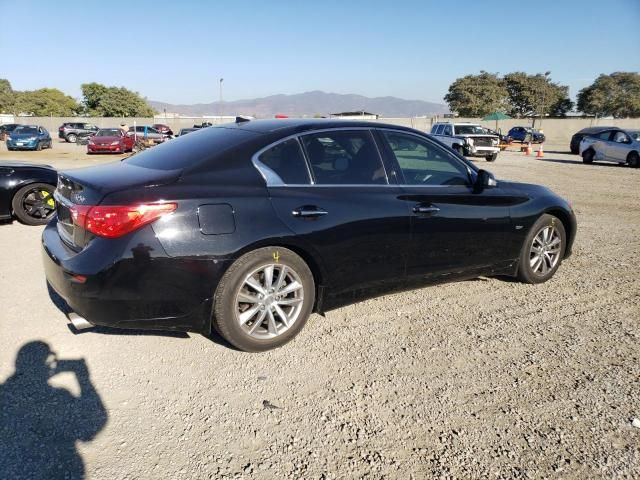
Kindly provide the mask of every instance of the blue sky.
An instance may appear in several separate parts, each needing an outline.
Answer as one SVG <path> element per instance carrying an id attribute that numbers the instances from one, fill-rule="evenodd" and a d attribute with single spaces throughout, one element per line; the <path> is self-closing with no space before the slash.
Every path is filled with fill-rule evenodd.
<path id="1" fill-rule="evenodd" d="M 223 95 L 226 101 L 283 93 L 290 94 L 313 90 L 406 98 L 440 102 L 450 83 L 458 77 L 483 70 L 502 73 L 519 70 L 534 73 L 552 71 L 552 79 L 569 86 L 572 97 L 601 73 L 640 70 L 640 0 L 565 0 L 525 2 L 509 1 L 341 1 L 327 0 L 305 1 L 161 1 L 64 1 L 0 0 L 0 44 L 2 48 L 0 78 L 8 78 L 16 90 L 56 87 L 75 97 L 80 97 L 80 84 L 92 81 L 134 89 L 150 99 L 176 103 L 206 103 L 218 100 L 218 78 L 224 77 Z"/>

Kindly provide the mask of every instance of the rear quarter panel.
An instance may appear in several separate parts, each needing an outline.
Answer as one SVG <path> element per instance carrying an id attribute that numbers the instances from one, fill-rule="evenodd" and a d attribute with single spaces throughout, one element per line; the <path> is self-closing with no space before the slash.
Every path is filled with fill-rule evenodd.
<path id="1" fill-rule="evenodd" d="M 45 183 L 56 186 L 57 182 L 57 172 L 52 169 L 33 167 L 7 166 L 0 166 L 0 218 L 10 218 L 11 214 L 11 201 L 18 190 L 24 186 L 33 183 Z"/>

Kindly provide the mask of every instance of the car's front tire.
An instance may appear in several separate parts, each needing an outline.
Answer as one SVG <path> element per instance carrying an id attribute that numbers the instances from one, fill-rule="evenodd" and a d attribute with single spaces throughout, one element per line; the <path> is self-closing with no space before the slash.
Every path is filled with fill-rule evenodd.
<path id="1" fill-rule="evenodd" d="M 485 157 L 487 162 L 493 162 L 497 159 L 498 155 L 498 153 L 493 153 L 495 154 L 488 155 Z"/>
<path id="2" fill-rule="evenodd" d="M 593 149 L 589 148 L 582 153 L 583 163 L 587 164 L 591 164 L 594 160 L 595 152 Z"/>
<path id="3" fill-rule="evenodd" d="M 545 282 L 553 276 L 561 264 L 566 248 L 566 232 L 563 224 L 557 217 L 544 213 L 533 225 L 522 246 L 518 270 L 518 278 L 525 283 L 535 284 Z"/>
<path id="4" fill-rule="evenodd" d="M 215 292 L 214 301 L 213 326 L 226 340 L 238 349 L 249 352 L 257 352 L 269 350 L 283 345 L 295 337 L 306 323 L 312 311 L 315 300 L 315 282 L 311 271 L 303 259 L 289 249 L 278 247 L 266 247 L 249 252 L 235 261 L 224 275 Z"/>
<path id="5" fill-rule="evenodd" d="M 640 157 L 638 153 L 636 152 L 632 152 L 628 155 L 627 159 L 627 163 L 629 167 L 636 168 L 640 167 Z"/>

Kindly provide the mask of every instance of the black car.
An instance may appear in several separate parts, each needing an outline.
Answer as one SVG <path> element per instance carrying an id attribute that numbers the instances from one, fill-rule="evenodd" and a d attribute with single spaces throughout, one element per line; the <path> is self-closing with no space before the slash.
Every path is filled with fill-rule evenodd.
<path id="1" fill-rule="evenodd" d="M 20 124 L 17 124 L 13 123 L 11 124 L 1 124 L 0 127 L 0 140 L 4 140 L 5 136 L 10 134 L 16 127 L 20 126 Z"/>
<path id="2" fill-rule="evenodd" d="M 75 143 L 77 142 L 79 138 L 85 138 L 94 135 L 99 129 L 97 126 L 89 123 L 81 122 L 68 122 L 61 125 L 58 130 L 58 137 L 65 140 L 66 142 Z"/>
<path id="3" fill-rule="evenodd" d="M 570 150 L 572 154 L 579 154 L 579 149 L 580 143 L 584 137 L 595 137 L 601 133 L 608 130 L 613 131 L 620 131 L 619 127 L 603 126 L 597 126 L 595 127 L 590 127 L 584 128 L 573 135 L 570 142 Z"/>
<path id="4" fill-rule="evenodd" d="M 300 332 L 311 312 L 323 312 L 389 292 L 486 275 L 510 275 L 530 284 L 547 281 L 570 253 L 576 232 L 576 219 L 569 203 L 542 186 L 500 181 L 424 133 L 404 127 L 356 121 L 311 119 L 245 121 L 203 129 L 115 163 L 59 173 L 57 217 L 43 231 L 43 256 L 47 280 L 77 314 L 72 323 L 81 328 L 88 325 L 193 331 L 209 334 L 213 327 L 237 349 L 260 352 L 283 344 Z"/>
<path id="5" fill-rule="evenodd" d="M 47 223 L 55 213 L 55 204 L 53 196 L 57 181 L 57 172 L 52 167 L 47 165 L 16 162 L 0 162 L 0 220 L 11 220 L 14 216 L 27 225 L 41 225 Z"/>

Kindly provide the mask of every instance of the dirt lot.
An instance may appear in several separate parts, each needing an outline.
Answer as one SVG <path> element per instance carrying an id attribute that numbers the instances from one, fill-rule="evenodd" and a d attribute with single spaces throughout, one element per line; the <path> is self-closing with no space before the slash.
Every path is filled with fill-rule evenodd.
<path id="1" fill-rule="evenodd" d="M 56 472 L 99 479 L 152 478 L 184 479 L 233 477 L 256 478 L 637 478 L 640 474 L 640 428 L 632 427 L 632 419 L 640 416 L 640 258 L 640 171 L 613 165 L 583 165 L 578 157 L 548 150 L 543 160 L 505 152 L 490 168 L 498 177 L 545 184 L 572 201 L 580 224 L 573 257 L 564 263 L 553 280 L 537 287 L 496 279 L 482 279 L 388 296 L 328 313 L 325 319 L 315 314 L 297 339 L 281 349 L 263 354 L 245 354 L 230 349 L 219 340 L 193 335 L 140 334 L 102 329 L 73 335 L 64 316 L 49 299 L 39 258 L 40 229 L 15 223 L 0 226 L 0 381 L 2 425 L 12 423 L 22 436 L 10 439 L 0 431 L 0 469 L 8 479 L 51 462 L 60 468 L 44 476 L 53 479 Z M 44 159 L 58 167 L 84 166 L 115 159 L 85 156 L 81 147 L 56 143 L 53 150 L 30 153 L 9 152 L 0 144 L 0 159 Z M 63 360 L 84 359 L 91 375 L 77 362 L 60 362 L 61 373 L 51 377 L 43 363 L 47 351 L 33 340 L 43 341 Z M 23 448 L 32 453 L 30 460 L 19 460 Z M 73 397 L 51 387 L 66 388 Z M 35 426 L 47 436 L 33 434 Z"/>

